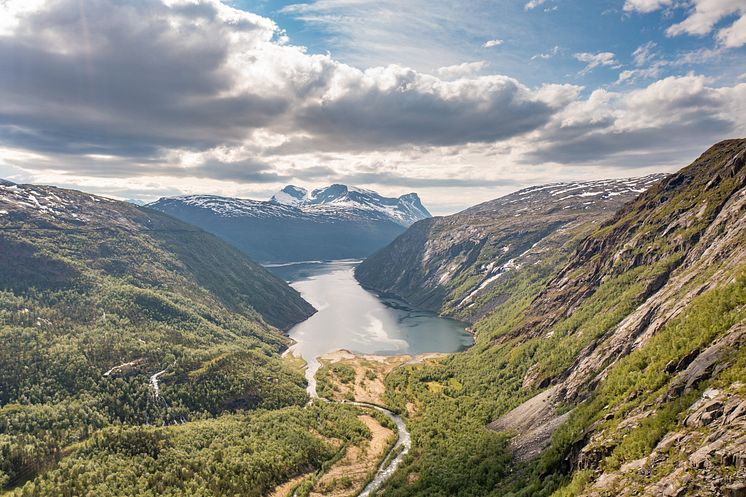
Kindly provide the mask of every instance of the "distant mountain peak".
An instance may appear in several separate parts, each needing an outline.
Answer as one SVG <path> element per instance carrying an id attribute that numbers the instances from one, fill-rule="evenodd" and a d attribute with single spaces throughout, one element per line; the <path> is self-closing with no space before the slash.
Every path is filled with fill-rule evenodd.
<path id="1" fill-rule="evenodd" d="M 270 202 L 287 205 L 295 206 L 304 201 L 308 196 L 308 191 L 304 188 L 293 185 L 288 185 L 271 197 Z"/>
<path id="2" fill-rule="evenodd" d="M 333 184 L 311 190 L 294 185 L 287 185 L 266 201 L 224 197 L 213 195 L 191 195 L 161 199 L 147 206 L 196 225 L 229 241 L 244 252 L 264 262 L 283 262 L 320 259 L 356 259 L 366 257 L 389 243 L 413 223 L 431 216 L 414 192 L 394 198 L 385 197 L 373 191 L 340 184 Z"/>
<path id="3" fill-rule="evenodd" d="M 376 212 L 380 213 L 390 218 L 396 223 L 406 227 L 419 220 L 431 217 L 429 211 L 423 206 L 419 197 L 416 193 L 409 193 L 396 198 L 390 197 L 385 197 L 374 191 L 336 183 L 328 186 L 314 189 L 310 192 L 304 188 L 293 185 L 287 185 L 270 199 L 271 203 L 296 207 L 307 212 L 315 212 L 321 210 L 328 211 L 332 209 L 358 210 Z"/>

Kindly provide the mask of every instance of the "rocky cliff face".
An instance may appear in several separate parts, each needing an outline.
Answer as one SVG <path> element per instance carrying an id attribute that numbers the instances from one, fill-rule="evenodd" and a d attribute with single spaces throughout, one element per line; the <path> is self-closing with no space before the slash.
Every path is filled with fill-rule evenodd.
<path id="1" fill-rule="evenodd" d="M 566 266 L 539 293 L 509 336 L 523 342 L 550 337 L 559 345 L 574 343 L 578 351 L 567 369 L 555 369 L 538 360 L 524 377 L 524 389 L 550 387 L 490 424 L 494 430 L 513 431 L 525 427 L 512 441 L 516 456 L 527 462 L 549 444 L 549 437 L 573 415 L 566 407 L 575 405 L 578 412 L 571 450 L 565 453 L 565 462 L 587 479 L 582 495 L 742 495 L 745 480 L 746 420 L 743 410 L 746 394 L 743 383 L 734 381 L 743 371 L 739 365 L 744 359 L 744 273 L 746 254 L 746 140 L 732 140 L 715 145 L 690 166 L 656 184 L 584 240 Z M 598 311 L 597 321 L 608 321 L 591 336 L 582 315 Z M 631 450 L 624 438 L 633 439 L 645 433 L 652 450 Z M 585 331 L 586 339 L 572 338 Z M 627 451 L 640 457 L 630 460 Z"/>
<path id="2" fill-rule="evenodd" d="M 522 267 L 529 266 L 550 256 L 561 264 L 572 253 L 581 237 L 597 227 L 623 205 L 661 179 L 664 175 L 654 175 L 641 178 L 553 184 L 529 188 L 490 202 L 481 204 L 451 216 L 424 220 L 417 223 L 387 247 L 367 259 L 357 269 L 356 276 L 363 285 L 379 292 L 396 294 L 415 305 L 471 321 L 476 321 L 502 302 L 510 290 L 503 285 L 509 274 Z"/>
<path id="3" fill-rule="evenodd" d="M 457 488 L 470 485 L 469 494 L 529 496 L 696 495 L 744 495 L 746 436 L 746 355 L 744 331 L 746 324 L 746 139 L 721 141 L 680 172 L 660 179 L 614 213 L 611 209 L 595 213 L 592 219 L 567 218 L 548 208 L 523 219 L 516 208 L 503 206 L 490 212 L 480 206 L 458 215 L 416 224 L 393 244 L 362 264 L 359 276 L 369 287 L 416 297 L 436 308 L 475 320 L 476 346 L 439 364 L 413 367 L 389 379 L 390 401 L 412 411 L 413 438 L 421 445 L 415 448 L 429 467 L 412 462 L 400 480 L 416 482 L 392 489 L 392 495 L 428 495 L 445 484 Z M 457 438 L 474 449 L 494 444 L 489 461 L 505 457 L 512 462 L 485 473 L 460 464 L 460 478 L 445 477 L 457 452 L 440 442 Z M 502 237 L 509 233 L 523 244 L 517 255 L 503 256 L 498 249 L 513 246 Z M 412 268 L 402 277 L 384 264 L 392 264 L 397 254 Z M 486 419 L 496 439 L 481 434 Z M 451 426 L 472 426 L 470 434 Z M 463 302 L 476 313 L 459 311 Z M 493 238 L 481 236 L 487 225 Z M 499 442 L 508 438 L 506 450 Z M 510 267 L 495 274 L 492 269 Z"/>

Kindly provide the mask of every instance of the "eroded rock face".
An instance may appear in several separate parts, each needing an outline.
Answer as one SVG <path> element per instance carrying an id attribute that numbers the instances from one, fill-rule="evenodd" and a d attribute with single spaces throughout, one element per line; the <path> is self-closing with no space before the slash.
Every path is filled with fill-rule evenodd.
<path id="1" fill-rule="evenodd" d="M 648 343 L 666 324 L 686 311 L 694 299 L 714 288 L 731 283 L 746 261 L 746 140 L 732 140 L 716 145 L 690 166 L 660 182 L 627 206 L 579 245 L 576 254 L 530 305 L 522 325 L 511 331 L 510 338 L 519 342 L 553 334 L 554 326 L 581 309 L 605 282 L 637 270 L 639 287 L 636 307 L 618 322 L 587 344 L 561 374 L 547 377 L 536 364 L 528 369 L 522 388 L 529 390 L 548 388 L 490 424 L 490 428 L 518 434 L 511 440 L 517 457 L 530 457 L 537 452 L 524 450 L 529 438 L 521 428 L 526 418 L 550 428 L 535 432 L 547 438 L 530 438 L 532 448 L 546 445 L 568 404 L 577 405 L 589 399 L 617 362 Z M 607 433 L 604 423 L 593 424 L 577 443 L 570 466 L 594 472 L 595 481 L 586 495 L 723 495 L 742 491 L 736 486 L 744 479 L 744 391 L 740 387 L 726 391 L 706 391 L 704 397 L 690 408 L 678 431 L 667 434 L 650 456 L 612 471 L 603 463 L 618 445 L 623 434 L 631 432 L 665 404 L 700 387 L 702 383 L 717 377 L 731 363 L 729 358 L 743 347 L 746 334 L 746 322 L 737 322 L 719 338 L 664 366 L 671 379 L 660 397 L 623 412 L 608 411 L 604 420 L 624 418 L 614 425 L 617 433 Z M 634 395 L 625 400 L 627 406 L 636 404 Z M 659 475 L 661 467 L 671 467 L 670 471 Z M 723 467 L 737 468 L 735 476 Z M 691 477 L 701 471 L 704 480 Z M 671 454 L 687 455 L 682 460 Z"/>
<path id="2" fill-rule="evenodd" d="M 598 290 L 603 281 L 640 267 L 649 267 L 669 260 L 668 267 L 648 275 L 640 298 L 646 304 L 630 315 L 620 327 L 625 329 L 623 335 L 647 336 L 686 306 L 687 302 L 671 302 L 672 293 L 676 293 L 708 266 L 726 259 L 741 263 L 745 248 L 742 243 L 746 221 L 743 211 L 746 204 L 746 140 L 730 140 L 714 146 L 690 166 L 656 184 L 622 209 L 603 227 L 584 240 L 571 260 L 547 286 L 532 304 L 524 325 L 515 330 L 514 335 L 539 335 L 562 318 L 569 315 Z M 704 282 L 689 293 L 689 299 L 718 282 L 717 276 L 714 281 Z M 724 280 L 732 275 L 732 266 L 718 276 Z M 667 303 L 663 313 L 657 308 Z M 712 183 L 718 177 L 726 179 Z"/>
<path id="3" fill-rule="evenodd" d="M 519 462 L 526 462 L 539 455 L 547 445 L 551 435 L 567 418 L 571 414 L 568 412 L 560 415 L 556 413 L 554 405 L 550 401 L 556 393 L 556 387 L 553 387 L 530 399 L 506 415 L 488 425 L 488 428 L 497 431 L 506 431 L 515 435 L 511 440 L 514 458 Z"/>
<path id="4" fill-rule="evenodd" d="M 742 495 L 746 490 L 746 391 L 743 384 L 735 384 L 726 391 L 706 390 L 701 397 L 687 412 L 686 420 L 680 430 L 667 433 L 647 457 L 626 464 L 614 471 L 598 472 L 592 483 L 586 487 L 583 496 L 665 496 L 706 495 L 721 496 Z"/>
<path id="5" fill-rule="evenodd" d="M 730 333 L 714 342 L 708 347 L 702 351 L 696 350 L 679 362 L 668 367 L 666 373 L 679 373 L 669 387 L 663 400 L 669 400 L 689 391 L 702 381 L 718 374 L 727 363 L 723 361 L 724 355 L 730 351 L 741 347 L 746 337 L 746 331 L 742 325 L 737 325 Z"/>

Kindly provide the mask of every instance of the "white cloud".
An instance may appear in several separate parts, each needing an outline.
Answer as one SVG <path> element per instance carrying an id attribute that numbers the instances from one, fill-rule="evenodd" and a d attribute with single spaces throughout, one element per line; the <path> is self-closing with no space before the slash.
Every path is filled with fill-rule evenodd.
<path id="1" fill-rule="evenodd" d="M 686 35 L 703 36 L 715 31 L 715 38 L 721 46 L 728 48 L 736 48 L 746 45 L 746 2 L 742 0 L 691 0 L 687 2 L 675 3 L 671 0 L 626 0 L 624 7 L 625 11 L 635 11 L 643 13 L 653 12 L 664 7 L 688 9 L 687 17 L 682 21 L 668 27 L 666 31 L 667 35 L 672 36 Z M 726 26 L 717 27 L 722 20 L 735 14 L 738 18 Z"/>
<path id="2" fill-rule="evenodd" d="M 621 71 L 615 84 L 631 83 L 641 79 L 646 79 L 655 78 L 660 76 L 664 68 L 671 65 L 671 61 L 660 59 L 658 54 L 655 49 L 658 45 L 654 42 L 650 41 L 639 46 L 632 54 L 633 62 L 637 68 Z"/>
<path id="3" fill-rule="evenodd" d="M 504 41 L 500 39 L 492 39 L 483 43 L 482 47 L 485 48 L 491 48 L 496 47 L 501 45 L 505 42 Z"/>
<path id="4" fill-rule="evenodd" d="M 529 160 L 536 160 L 579 163 L 586 162 L 598 164 L 603 162 L 631 166 L 649 164 L 651 160 L 674 161 L 683 154 L 696 154 L 709 144 L 729 136 L 739 136 L 746 132 L 746 83 L 729 87 L 711 87 L 707 77 L 698 74 L 678 77 L 668 77 L 636 90 L 626 92 L 594 91 L 587 100 L 575 101 L 558 112 L 547 126 L 531 135 L 533 147 L 526 155 Z"/>
<path id="5" fill-rule="evenodd" d="M 546 60 L 547 59 L 553 58 L 555 56 L 559 53 L 560 47 L 558 46 L 554 46 L 553 48 L 546 52 L 538 54 L 532 56 L 530 60 L 542 59 Z"/>
<path id="6" fill-rule="evenodd" d="M 672 4 L 672 0 L 626 0 L 624 6 L 624 11 L 635 11 L 643 13 L 647 13 L 655 11 L 661 8 Z"/>
<path id="7" fill-rule="evenodd" d="M 585 75 L 596 67 L 605 66 L 609 66 L 615 68 L 620 68 L 619 62 L 615 59 L 615 53 L 607 52 L 592 53 L 586 52 L 574 54 L 574 58 L 587 64 L 584 69 L 580 71 L 580 75 Z"/>
<path id="8" fill-rule="evenodd" d="M 554 111 L 538 94 L 514 79 L 503 75 L 488 75 L 447 81 L 400 66 L 387 66 L 360 71 L 340 70 L 332 79 L 325 94 L 306 102 L 296 113 L 296 125 L 316 138 L 299 145 L 363 150 L 388 148 L 409 145 L 448 146 L 460 144 L 492 142 L 525 133 L 544 125 Z"/>
<path id="9" fill-rule="evenodd" d="M 44 4 L 46 0 L 3 0 L 0 4 L 0 36 L 11 34 L 21 21 L 23 17 L 40 9 Z"/>
<path id="10" fill-rule="evenodd" d="M 229 7 L 215 0 L 181 0 L 164 3 L 154 0 L 126 4 L 99 0 L 84 4 L 88 31 L 79 28 L 82 20 L 75 0 L 58 0 L 38 15 L 24 16 L 13 37 L 0 38 L 0 73 L 13 76 L 0 78 L 0 140 L 17 147 L 59 153 L 127 157 L 134 163 L 173 150 L 212 150 L 224 146 L 235 149 L 252 145 L 245 155 L 271 153 L 291 155 L 311 145 L 320 151 L 365 151 L 410 146 L 443 146 L 491 142 L 525 133 L 546 124 L 554 110 L 539 94 L 513 78 L 501 75 L 473 75 L 487 66 L 485 60 L 442 67 L 438 78 L 397 64 L 361 70 L 324 55 L 310 54 L 277 38 L 280 31 L 271 20 Z M 249 177 L 262 181 L 273 177 L 264 170 L 254 170 Z M 222 161 L 213 176 L 227 177 L 221 172 L 237 161 Z M 102 164 L 102 174 L 114 174 L 112 163 Z M 135 175 L 148 170 L 145 165 L 131 168 Z M 24 72 L 13 71 L 22 61 Z"/>
<path id="11" fill-rule="evenodd" d="M 714 61 L 722 57 L 725 53 L 724 47 L 718 47 L 713 49 L 708 48 L 704 48 L 683 52 L 677 55 L 670 63 L 675 66 L 694 65 L 701 64 Z"/>
<path id="12" fill-rule="evenodd" d="M 290 44 L 272 20 L 227 7 L 216 0 L 191 0 L 122 2 L 87 0 L 82 18 L 78 0 L 55 0 L 42 10 L 23 13 L 0 41 L 0 165 L 16 176 L 39 182 L 76 185 L 98 191 L 125 191 L 129 197 L 181 191 L 261 196 L 288 181 L 310 186 L 341 180 L 359 181 L 391 193 L 414 184 L 430 193 L 432 202 L 451 206 L 491 198 L 521 185 L 582 177 L 607 176 L 612 166 L 651 168 L 664 163 L 680 165 L 694 152 L 723 137 L 746 133 L 746 84 L 717 88 L 703 76 L 671 77 L 636 91 L 596 90 L 587 95 L 578 85 L 542 85 L 534 88 L 506 75 L 486 73 L 486 61 L 446 64 L 434 74 L 399 64 L 359 68 Z M 612 52 L 575 54 L 589 69 L 619 66 Z M 656 61 L 653 46 L 629 77 L 643 78 Z M 594 162 L 607 168 L 602 171 L 565 166 Z M 560 52 L 556 46 L 547 52 L 546 59 Z"/>
<path id="13" fill-rule="evenodd" d="M 644 65 L 656 56 L 654 50 L 656 46 L 657 46 L 655 42 L 650 41 L 640 46 L 633 52 L 633 60 L 636 66 L 640 66 Z"/>
<path id="14" fill-rule="evenodd" d="M 307 0 L 306 2 L 286 6 L 280 11 L 322 32 L 333 46 L 336 59 L 360 68 L 382 65 L 398 64 L 424 71 L 432 71 L 438 67 L 453 65 L 474 57 L 473 47 L 462 42 L 466 39 L 485 40 L 493 37 L 495 26 L 490 20 L 494 8 L 493 3 L 487 0 L 451 0 L 447 1 L 417 0 Z"/>
<path id="15" fill-rule="evenodd" d="M 442 67 L 437 70 L 438 75 L 444 78 L 449 79 L 459 78 L 472 75 L 486 68 L 488 65 L 488 61 L 480 60 L 482 61 L 466 62 L 460 64 Z"/>
<path id="16" fill-rule="evenodd" d="M 659 77 L 663 68 L 667 63 L 663 61 L 659 61 L 648 67 L 622 71 L 619 75 L 616 84 L 634 81 L 638 79 L 647 79 Z"/>
<path id="17" fill-rule="evenodd" d="M 730 48 L 740 47 L 746 45 L 746 6 L 739 11 L 742 16 L 730 26 L 719 30 L 716 37 L 719 43 L 723 46 Z"/>
<path id="18" fill-rule="evenodd" d="M 546 0 L 530 0 L 529 2 L 525 4 L 525 10 L 531 10 L 536 8 L 540 6 L 546 2 Z"/>

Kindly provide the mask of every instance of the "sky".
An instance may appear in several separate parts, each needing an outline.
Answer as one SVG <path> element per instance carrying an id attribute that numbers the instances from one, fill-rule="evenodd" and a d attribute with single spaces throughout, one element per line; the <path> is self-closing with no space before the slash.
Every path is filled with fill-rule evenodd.
<path id="1" fill-rule="evenodd" d="M 200 193 L 266 199 L 288 183 L 313 188 L 340 182 L 395 196 L 415 191 L 434 214 L 447 214 L 528 186 L 554 182 L 636 176 L 682 168 L 718 140 L 746 136 L 746 0 L 311 0 L 307 2 L 251 0 L 0 0 L 0 177 L 16 182 L 54 184 L 123 199 L 153 200 L 165 196 Z"/>

